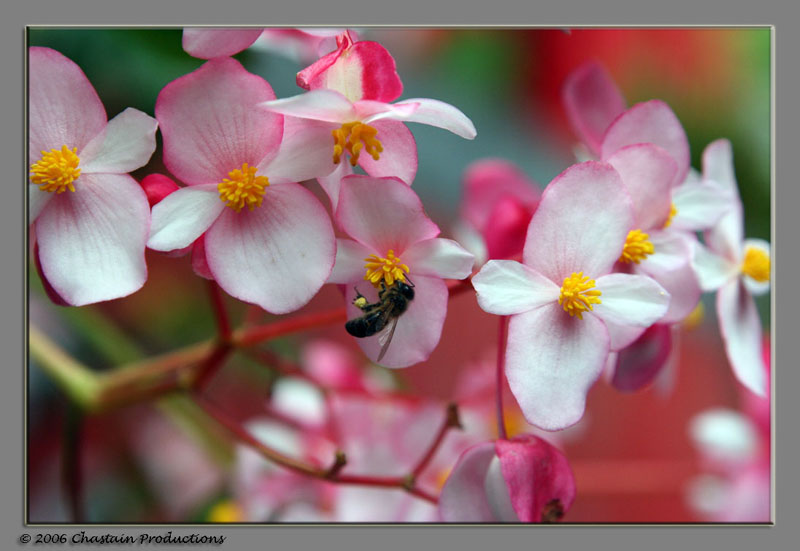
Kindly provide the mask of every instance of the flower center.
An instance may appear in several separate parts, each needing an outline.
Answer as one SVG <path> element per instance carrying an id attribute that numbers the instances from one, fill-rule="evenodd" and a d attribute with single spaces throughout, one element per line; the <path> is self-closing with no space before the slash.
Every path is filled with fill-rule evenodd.
<path id="1" fill-rule="evenodd" d="M 663 228 L 668 228 L 671 224 L 673 219 L 677 213 L 677 209 L 673 202 L 671 206 L 669 215 L 663 226 Z"/>
<path id="2" fill-rule="evenodd" d="M 64 144 L 60 150 L 52 149 L 48 152 L 42 151 L 42 158 L 31 166 L 31 181 L 40 186 L 40 190 L 51 192 L 62 193 L 68 189 L 73 193 L 75 189 L 73 183 L 79 176 L 81 171 L 78 167 L 80 160 L 76 153 L 78 148 L 70 149 Z"/>
<path id="3" fill-rule="evenodd" d="M 371 156 L 375 161 L 379 160 L 380 154 L 383 150 L 381 143 L 376 137 L 377 131 L 374 127 L 358 122 L 345 123 L 338 129 L 332 130 L 332 134 L 334 139 L 334 146 L 333 161 L 336 165 L 340 162 L 342 154 L 346 149 L 350 154 L 350 162 L 352 166 L 356 166 L 362 149 Z"/>
<path id="4" fill-rule="evenodd" d="M 558 302 L 570 316 L 576 316 L 581 320 L 583 311 L 593 310 L 593 304 L 600 304 L 601 300 L 597 297 L 601 296 L 601 291 L 594 289 L 595 285 L 595 280 L 583 275 L 583 272 L 574 273 L 565 279 L 561 288 Z"/>
<path id="5" fill-rule="evenodd" d="M 244 163 L 241 169 L 234 169 L 228 173 L 228 177 L 218 184 L 219 197 L 229 207 L 239 212 L 245 205 L 252 211 L 256 206 L 261 206 L 265 189 L 269 184 L 268 178 L 264 176 L 255 176 L 257 168 Z"/>
<path id="6" fill-rule="evenodd" d="M 394 250 L 388 250 L 386 258 L 381 258 L 374 254 L 364 259 L 366 263 L 366 274 L 364 279 L 370 281 L 376 288 L 380 286 L 381 281 L 385 281 L 387 286 L 391 285 L 396 281 L 405 281 L 405 274 L 409 273 L 409 267 L 401 262 L 400 258 L 395 256 Z"/>
<path id="7" fill-rule="evenodd" d="M 634 263 L 638 264 L 648 256 L 654 253 L 654 246 L 649 240 L 649 235 L 638 229 L 628 232 L 622 253 L 618 262 L 627 263 Z"/>
<path id="8" fill-rule="evenodd" d="M 769 281 L 770 275 L 770 258 L 768 253 L 764 250 L 753 247 L 747 248 L 741 270 L 745 274 L 749 276 L 756 281 L 761 283 Z"/>

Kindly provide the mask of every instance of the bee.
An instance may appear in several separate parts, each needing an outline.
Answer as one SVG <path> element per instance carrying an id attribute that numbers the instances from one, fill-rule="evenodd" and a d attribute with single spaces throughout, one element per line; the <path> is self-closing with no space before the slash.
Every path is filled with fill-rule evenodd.
<path id="1" fill-rule="evenodd" d="M 383 331 L 379 338 L 381 349 L 376 361 L 380 362 L 386 353 L 390 344 L 399 318 L 407 309 L 415 294 L 413 283 L 409 280 L 405 282 L 397 280 L 389 287 L 382 281 L 378 295 L 378 301 L 371 303 L 356 289 L 356 297 L 352 303 L 363 311 L 363 315 L 346 322 L 345 327 L 348 333 L 357 338 L 369 337 Z"/>

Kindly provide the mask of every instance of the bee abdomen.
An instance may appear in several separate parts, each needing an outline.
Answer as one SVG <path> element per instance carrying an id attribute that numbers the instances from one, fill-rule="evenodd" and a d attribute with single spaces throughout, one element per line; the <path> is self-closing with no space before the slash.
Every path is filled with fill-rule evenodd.
<path id="1" fill-rule="evenodd" d="M 379 312 L 371 314 L 368 314 L 364 316 L 347 321 L 345 325 L 345 328 L 348 333 L 357 338 L 362 338 L 374 335 L 385 326 L 385 322 Z"/>

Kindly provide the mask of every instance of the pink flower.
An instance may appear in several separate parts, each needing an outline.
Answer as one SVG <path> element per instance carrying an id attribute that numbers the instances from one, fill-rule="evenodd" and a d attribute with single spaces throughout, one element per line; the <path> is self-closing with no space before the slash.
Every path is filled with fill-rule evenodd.
<path id="1" fill-rule="evenodd" d="M 757 394 L 764 395 L 766 391 L 763 363 L 762 338 L 762 327 L 753 297 L 768 292 L 770 287 L 770 243 L 760 239 L 744 239 L 743 209 L 739 196 L 733 166 L 731 144 L 726 140 L 717 140 L 706 148 L 703 158 L 703 177 L 723 185 L 734 200 L 734 207 L 719 222 L 716 226 L 704 234 L 705 246 L 696 243 L 694 265 L 704 291 L 717 291 L 717 314 L 727 356 L 736 377 L 742 384 Z"/>
<path id="2" fill-rule="evenodd" d="M 160 92 L 156 106 L 156 115 L 160 122 L 164 143 L 164 161 L 169 170 L 188 186 L 171 194 L 153 207 L 153 220 L 148 248 L 165 251 L 187 247 L 205 233 L 202 244 L 209 272 L 225 291 L 239 299 L 256 304 L 273 313 L 285 313 L 301 308 L 317 292 L 329 274 L 335 257 L 335 241 L 330 220 L 324 208 L 310 192 L 295 182 L 316 176 L 318 165 L 306 159 L 284 140 L 282 117 L 257 108 L 257 104 L 275 97 L 267 81 L 249 73 L 234 59 L 223 58 L 209 61 L 197 70 L 170 83 Z"/>
<path id="3" fill-rule="evenodd" d="M 60 53 L 48 48 L 32 47 L 29 51 L 29 100 L 30 115 L 29 138 L 29 214 L 35 230 L 42 276 L 64 303 L 79 306 L 126 296 L 141 288 L 147 277 L 144 253 L 150 222 L 148 203 L 144 191 L 128 173 L 146 164 L 155 150 L 156 120 L 130 107 L 108 122 L 104 107 L 91 84 L 78 66 Z"/>
<path id="4" fill-rule="evenodd" d="M 528 229 L 522 263 L 509 260 L 491 260 L 472 278 L 480 306 L 489 313 L 510 316 L 505 371 L 511 389 L 528 421 L 547 430 L 559 430 L 576 423 L 584 413 L 586 392 L 601 373 L 618 334 L 631 326 L 642 330 L 660 319 L 668 309 L 669 295 L 658 283 L 646 276 L 610 272 L 626 248 L 626 238 L 635 220 L 631 200 L 617 172 L 608 164 L 590 161 L 569 168 L 553 180 L 545 190 Z"/>
<path id="5" fill-rule="evenodd" d="M 318 54 L 320 49 L 324 48 L 332 38 L 343 31 L 336 29 L 311 28 L 305 29 L 278 28 L 274 29 L 254 28 L 198 28 L 184 28 L 182 41 L 183 49 L 192 56 L 203 59 L 211 59 L 231 56 L 244 50 L 252 45 L 260 38 L 275 44 L 281 50 L 301 59 L 305 59 Z"/>
<path id="6" fill-rule="evenodd" d="M 353 175 L 343 179 L 340 198 L 335 217 L 338 225 L 353 239 L 339 239 L 335 266 L 328 282 L 347 285 L 348 314 L 351 319 L 362 316 L 364 312 L 354 305 L 357 289 L 371 303 L 377 301 L 380 285 L 392 286 L 395 281 L 413 282 L 414 297 L 398 320 L 391 346 L 380 363 L 388 367 L 406 367 L 427 359 L 439 341 L 447 309 L 448 291 L 443 278 L 463 279 L 471 273 L 473 256 L 452 240 L 437 237 L 440 230 L 425 214 L 420 200 L 412 190 L 398 179 Z M 357 339 L 358 343 L 369 358 L 376 362 L 382 347 L 378 336 Z"/>
<path id="7" fill-rule="evenodd" d="M 555 522 L 561 519 L 571 506 L 575 496 L 575 485 L 574 478 L 566 458 L 560 451 L 542 439 L 532 435 L 522 435 L 511 439 L 481 443 L 470 448 L 462 454 L 442 490 L 439 502 L 439 510 L 442 520 L 449 522 L 528 522 L 532 523 Z"/>

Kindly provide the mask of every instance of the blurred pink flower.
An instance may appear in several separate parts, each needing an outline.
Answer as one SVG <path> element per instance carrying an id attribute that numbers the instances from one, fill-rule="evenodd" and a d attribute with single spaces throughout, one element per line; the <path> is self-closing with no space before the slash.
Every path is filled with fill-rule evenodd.
<path id="1" fill-rule="evenodd" d="M 141 187 L 128 173 L 146 164 L 155 150 L 156 120 L 130 107 L 108 122 L 102 102 L 88 79 L 76 64 L 55 50 L 33 46 L 29 51 L 29 213 L 36 237 L 36 255 L 42 278 L 58 298 L 56 302 L 79 306 L 128 296 L 141 288 L 148 276 L 144 253 L 150 221 L 147 199 Z"/>
<path id="2" fill-rule="evenodd" d="M 286 54 L 304 61 L 320 54 L 320 50 L 334 46 L 332 39 L 343 31 L 339 29 L 309 28 L 302 29 L 286 28 L 185 28 L 183 32 L 182 44 L 185 51 L 194 57 L 208 59 L 231 56 L 244 50 L 253 45 L 260 38 L 277 50 Z"/>
<path id="3" fill-rule="evenodd" d="M 576 423 L 583 415 L 586 393 L 601 373 L 619 331 L 631 326 L 644 329 L 662 317 L 668 308 L 669 294 L 650 277 L 610 272 L 624 250 L 626 238 L 634 221 L 631 199 L 618 174 L 610 164 L 589 161 L 570 167 L 548 185 L 529 226 L 521 263 L 509 260 L 490 260 L 472 280 L 481 308 L 490 313 L 510 316 L 505 371 L 511 389 L 528 421 L 547 430 L 559 430 Z M 603 201 L 602 208 L 595 208 L 599 196 Z"/>
<path id="4" fill-rule="evenodd" d="M 421 201 L 411 189 L 398 179 L 353 175 L 343 179 L 339 203 L 335 216 L 338 226 L 353 239 L 338 239 L 336 262 L 328 282 L 347 285 L 346 296 L 350 318 L 360 317 L 364 313 L 352 303 L 356 296 L 356 285 L 369 302 L 377 301 L 379 284 L 391 285 L 396 280 L 413 282 L 415 296 L 398 321 L 391 346 L 380 364 L 389 367 L 406 367 L 426 360 L 438 343 L 447 311 L 448 291 L 443 278 L 464 279 L 470 275 L 474 257 L 454 241 L 436 237 L 440 230 L 425 214 Z M 357 339 L 358 344 L 369 358 L 376 361 L 381 349 L 378 336 Z"/>
<path id="5" fill-rule="evenodd" d="M 197 70 L 170 83 L 160 92 L 156 105 L 156 115 L 161 124 L 164 146 L 164 161 L 169 170 L 188 186 L 172 193 L 152 208 L 153 221 L 148 246 L 154 250 L 168 251 L 187 247 L 203 234 L 202 247 L 208 271 L 226 292 L 244 301 L 254 303 L 273 313 L 286 313 L 300 308 L 314 296 L 330 273 L 335 256 L 335 241 L 330 220 L 324 208 L 311 192 L 295 182 L 319 175 L 319 166 L 299 156 L 284 133 L 282 117 L 257 108 L 257 104 L 276 97 L 266 80 L 247 72 L 235 59 L 223 58 L 209 61 Z"/>

